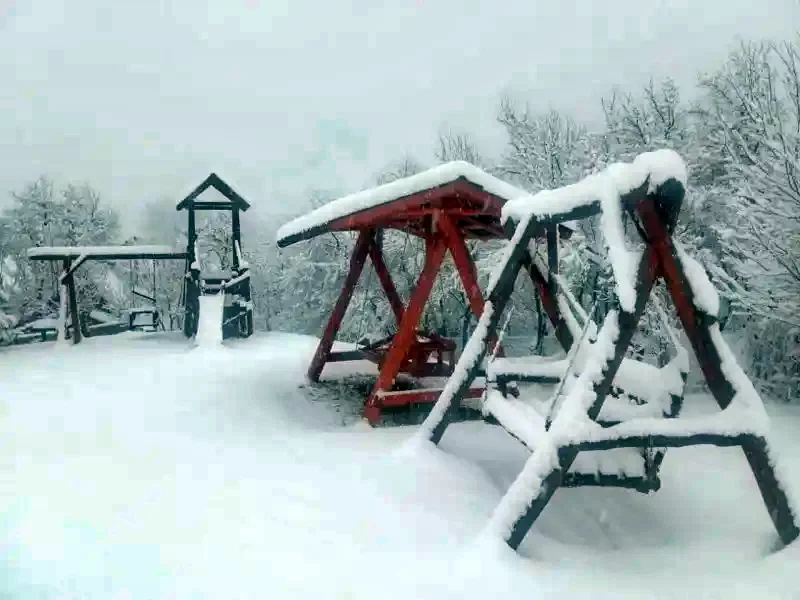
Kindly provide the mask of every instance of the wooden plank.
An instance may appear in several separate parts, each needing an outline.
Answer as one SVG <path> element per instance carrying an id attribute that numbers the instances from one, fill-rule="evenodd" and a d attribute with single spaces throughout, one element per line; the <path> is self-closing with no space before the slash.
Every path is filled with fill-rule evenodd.
<path id="1" fill-rule="evenodd" d="M 380 418 L 380 408 L 377 404 L 375 396 L 378 391 L 389 389 L 400 371 L 401 367 L 416 336 L 416 330 L 429 297 L 446 251 L 446 243 L 442 237 L 437 237 L 429 241 L 426 248 L 425 262 L 398 329 L 383 363 L 376 383 L 364 409 L 364 416 L 372 423 L 377 423 Z"/>
<path id="2" fill-rule="evenodd" d="M 234 206 L 229 202 L 195 202 L 192 204 L 193 210 L 202 211 L 230 211 L 234 210 Z"/>
<path id="3" fill-rule="evenodd" d="M 371 360 L 371 355 L 361 350 L 351 350 L 349 351 L 333 351 L 329 352 L 326 362 L 347 362 L 365 360 Z"/>
<path id="4" fill-rule="evenodd" d="M 586 487 L 613 487 L 636 490 L 642 493 L 647 493 L 660 490 L 661 482 L 657 476 L 650 478 L 647 477 L 616 475 L 601 473 L 590 474 L 588 473 L 578 473 L 568 472 L 562 479 L 561 487 L 567 488 Z"/>
<path id="5" fill-rule="evenodd" d="M 303 240 L 310 239 L 331 231 L 358 230 L 384 226 L 386 222 L 400 219 L 405 221 L 403 214 L 436 208 L 443 208 L 448 200 L 455 200 L 459 205 L 484 206 L 484 214 L 497 216 L 498 220 L 505 200 L 490 193 L 461 177 L 452 182 L 388 201 L 379 205 L 364 209 L 287 237 L 278 241 L 279 247 L 285 247 Z"/>
<path id="6" fill-rule="evenodd" d="M 352 296 L 353 292 L 362 272 L 368 252 L 369 242 L 374 236 L 373 230 L 362 230 L 358 237 L 351 256 L 349 269 L 340 293 L 308 370 L 307 375 L 311 381 L 317 382 L 326 362 Z"/>
<path id="7" fill-rule="evenodd" d="M 376 401 L 380 407 L 399 407 L 417 404 L 433 403 L 437 401 L 444 388 L 422 388 L 418 389 L 395 391 L 379 391 L 376 395 Z M 480 398 L 485 391 L 485 387 L 473 387 L 465 391 L 465 398 Z"/>
<path id="8" fill-rule="evenodd" d="M 723 435 L 718 433 L 694 433 L 683 435 L 667 435 L 663 434 L 643 435 L 625 435 L 611 439 L 596 441 L 585 441 L 567 447 L 573 447 L 580 451 L 591 451 L 608 450 L 617 448 L 650 447 L 676 448 L 700 445 L 711 445 L 719 447 L 728 447 L 741 446 L 754 438 L 752 434 Z M 612 426 L 609 430 L 613 430 Z"/>

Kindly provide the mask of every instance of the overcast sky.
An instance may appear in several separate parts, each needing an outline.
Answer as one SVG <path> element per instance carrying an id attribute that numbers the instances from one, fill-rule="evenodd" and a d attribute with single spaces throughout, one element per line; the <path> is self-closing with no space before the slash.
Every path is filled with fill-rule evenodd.
<path id="1" fill-rule="evenodd" d="M 682 84 L 691 85 L 697 71 L 717 64 L 737 37 L 789 37 L 800 28 L 799 0 L 403 0 L 208 0 L 0 0 L 0 206 L 7 192 L 44 173 L 59 179 L 87 180 L 128 217 L 149 198 L 177 194 L 192 179 L 213 170 L 239 183 L 259 213 L 295 210 L 312 187 L 343 192 L 360 189 L 383 165 L 407 153 L 429 162 L 437 131 L 444 125 L 472 133 L 490 154 L 502 148 L 503 136 L 493 119 L 501 92 L 507 90 L 541 108 L 555 107 L 589 121 L 598 119 L 598 98 L 616 84 L 635 88 L 651 77 L 673 76 Z"/>

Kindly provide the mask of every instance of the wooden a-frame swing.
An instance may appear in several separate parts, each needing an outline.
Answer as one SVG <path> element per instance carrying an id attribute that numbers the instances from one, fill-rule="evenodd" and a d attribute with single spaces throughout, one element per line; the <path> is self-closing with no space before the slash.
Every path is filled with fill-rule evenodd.
<path id="1" fill-rule="evenodd" d="M 417 329 L 446 254 L 450 253 L 465 290 L 470 309 L 477 318 L 481 315 L 484 300 L 478 281 L 477 269 L 467 246 L 467 240 L 503 239 L 506 235 L 499 221 L 503 204 L 526 193 L 465 162 L 451 162 L 415 175 L 354 194 L 329 203 L 283 226 L 278 233 L 278 246 L 283 247 L 330 232 L 354 231 L 358 233 L 344 283 L 308 370 L 308 379 L 318 382 L 326 363 L 367 360 L 378 365 L 379 375 L 365 404 L 363 415 L 372 425 L 380 422 L 382 409 L 436 402 L 442 388 L 426 388 L 396 391 L 391 389 L 400 372 L 419 378 L 450 375 L 454 364 L 455 343 L 436 334 Z M 397 332 L 383 339 L 362 345 L 354 350 L 333 351 L 333 345 L 368 256 L 397 321 Z M 400 230 L 423 239 L 425 243 L 424 265 L 408 301 L 404 303 L 394 284 L 378 240 L 380 232 L 385 229 Z M 484 388 L 479 386 L 464 391 L 465 395 L 480 396 Z M 568 236 L 571 230 L 562 226 L 563 235 Z"/>
<path id="2" fill-rule="evenodd" d="M 505 428 L 533 452 L 492 517 L 492 529 L 516 550 L 559 486 L 608 485 L 650 491 L 658 488 L 643 481 L 597 473 L 574 472 L 581 455 L 660 448 L 659 464 L 666 448 L 697 445 L 740 446 L 743 451 L 782 543 L 789 544 L 800 536 L 797 515 L 776 472 L 765 434 L 767 419 L 760 398 L 722 338 L 709 294 L 717 297 L 702 267 L 681 251 L 671 237 L 685 192 L 685 168 L 677 155 L 669 151 L 641 155 L 632 165 L 622 165 L 570 187 L 533 197 L 507 211 L 505 224 L 509 240 L 504 261 L 497 271 L 477 327 L 436 405 L 422 426 L 420 434 L 437 445 L 476 377 L 482 374 L 491 343 L 498 336 L 501 319 L 507 307 L 520 269 L 531 273 L 546 311 L 565 350 L 573 345 L 573 334 L 566 325 L 554 258 L 557 249 L 553 235 L 548 245 L 549 269 L 530 248 L 531 240 L 561 223 L 600 214 L 609 219 L 628 214 L 640 234 L 643 249 L 636 262 L 635 275 L 626 301 L 608 315 L 595 341 L 588 345 L 582 370 L 560 404 L 552 422 L 531 418 L 530 411 L 517 410 L 502 388 L 517 377 L 508 364 L 497 370 L 503 380 L 490 385 L 482 408 L 488 420 Z M 676 414 L 603 420 L 603 412 L 654 285 L 663 280 L 712 394 L 721 410 L 720 414 L 691 418 L 673 418 Z M 524 439 L 538 427 L 536 439 Z M 609 183 L 615 192 L 609 201 Z"/>

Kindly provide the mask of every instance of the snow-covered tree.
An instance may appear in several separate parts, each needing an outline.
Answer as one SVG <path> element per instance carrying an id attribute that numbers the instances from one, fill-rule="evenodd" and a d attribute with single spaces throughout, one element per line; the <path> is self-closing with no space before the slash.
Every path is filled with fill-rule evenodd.
<path id="1" fill-rule="evenodd" d="M 52 262 L 28 261 L 26 255 L 28 249 L 35 246 L 67 245 L 74 246 L 113 244 L 119 232 L 119 221 L 115 211 L 103 205 L 97 192 L 87 184 L 69 184 L 58 192 L 50 179 L 42 177 L 12 195 L 12 205 L 4 211 L 0 220 L 4 253 L 12 259 L 18 270 L 16 276 L 18 290 L 9 301 L 21 320 L 49 315 L 58 311 L 58 277 L 62 267 Z M 102 302 L 106 294 L 104 273 L 107 267 L 100 265 L 88 265 L 77 273 L 76 283 L 84 305 L 90 307 Z"/>
<path id="2" fill-rule="evenodd" d="M 789 397 L 800 388 L 800 207 L 800 47 L 797 41 L 781 43 L 741 43 L 720 69 L 703 77 L 702 86 L 706 93 L 703 114 L 711 125 L 708 145 L 726 193 L 717 199 L 729 219 L 715 228 L 726 255 L 723 264 L 714 273 L 734 306 L 735 324 L 745 328 L 754 368 L 775 393 Z"/>

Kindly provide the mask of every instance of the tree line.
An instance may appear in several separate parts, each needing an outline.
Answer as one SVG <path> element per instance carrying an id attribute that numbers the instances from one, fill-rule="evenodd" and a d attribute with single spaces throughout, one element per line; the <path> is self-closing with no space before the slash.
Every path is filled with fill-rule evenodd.
<path id="1" fill-rule="evenodd" d="M 433 158 L 402 157 L 374 177 L 375 185 L 415 173 L 442 161 L 465 160 L 531 192 L 558 187 L 648 150 L 669 147 L 680 153 L 689 166 L 689 187 L 676 238 L 704 265 L 725 300 L 722 321 L 759 385 L 774 398 L 797 401 L 800 387 L 800 40 L 741 42 L 714 71 L 699 74 L 688 96 L 671 80 L 649 83 L 640 90 L 612 89 L 600 102 L 605 126 L 592 129 L 559 109 L 540 111 L 505 97 L 498 103 L 497 118 L 508 136 L 501 156 L 486 156 L 466 131 L 440 134 Z M 58 190 L 44 177 L 13 194 L 12 205 L 0 215 L 0 328 L 9 331 L 16 325 L 57 311 L 57 274 L 53 265 L 28 262 L 23 255 L 29 246 L 172 242 L 182 247 L 185 224 L 178 221 L 172 205 L 155 202 L 135 239 L 122 239 L 118 217 L 89 185 L 70 185 Z M 274 243 L 274 227 L 248 231 L 248 220 L 243 221 L 245 254 L 252 270 L 257 330 L 277 329 L 318 335 L 340 290 L 354 240 L 350 234 L 329 234 L 278 252 Z M 129 288 L 141 281 L 153 282 L 168 327 L 179 328 L 182 317 L 179 300 L 184 265 L 159 262 L 155 275 L 144 260 L 125 264 L 95 264 L 80 274 L 79 288 L 85 303 L 115 312 L 130 304 Z M 613 301 L 609 267 L 603 261 L 603 242 L 596 219 L 579 223 L 579 229 L 563 250 L 563 274 L 580 303 L 600 320 Z M 433 292 L 422 326 L 461 340 L 469 334 L 473 321 L 455 269 L 448 260 Z M 393 316 L 371 267 L 367 267 L 340 335 L 346 339 L 374 338 L 392 332 Z M 546 320 L 530 285 L 520 280 L 508 334 L 525 340 L 533 351 L 544 351 L 550 340 Z M 399 232 L 386 232 L 383 238 L 385 254 L 401 296 L 408 297 L 423 263 L 422 241 Z M 200 231 L 200 247 L 209 263 L 226 268 L 227 214 L 207 218 Z M 668 345 L 656 316 L 648 313 L 636 351 L 660 362 Z M 496 261 L 502 242 L 470 244 L 484 285 Z M 319 191 L 301 213 L 334 198 Z"/>

